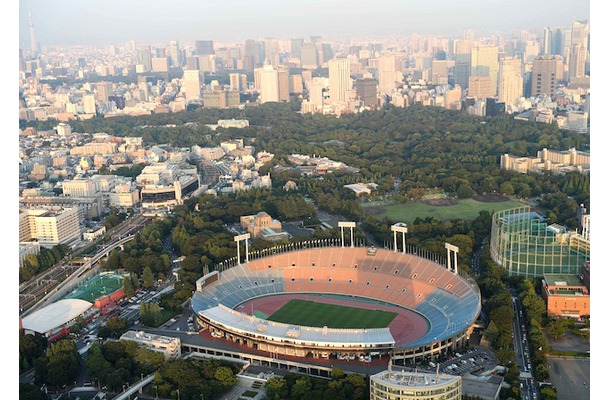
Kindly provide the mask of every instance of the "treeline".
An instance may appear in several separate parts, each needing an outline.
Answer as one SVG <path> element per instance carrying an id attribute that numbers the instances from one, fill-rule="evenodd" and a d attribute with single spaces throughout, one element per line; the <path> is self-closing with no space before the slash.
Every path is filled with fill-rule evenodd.
<path id="1" fill-rule="evenodd" d="M 62 259 L 69 251 L 69 247 L 63 244 L 59 244 L 49 249 L 41 246 L 39 254 L 28 254 L 25 258 L 23 266 L 19 268 L 19 282 L 21 283 L 28 280 L 50 268 Z"/>
<path id="2" fill-rule="evenodd" d="M 171 220 L 157 220 L 142 230 L 130 241 L 124 244 L 124 251 L 114 250 L 109 254 L 108 258 L 103 264 L 103 268 L 108 269 L 123 269 L 140 277 L 148 266 L 157 279 L 165 279 L 168 273 L 171 263 L 168 252 L 163 246 L 162 239 L 171 232 L 172 226 Z"/>
<path id="3" fill-rule="evenodd" d="M 282 377 L 274 377 L 268 380 L 265 384 L 268 399 L 273 400 L 287 399 L 288 400 L 339 400 L 343 399 L 356 400 L 364 400 L 369 398 L 368 379 L 360 375 L 354 374 L 345 375 L 339 368 L 333 368 L 331 375 L 332 380 L 328 381 L 303 375 L 288 374 Z"/>

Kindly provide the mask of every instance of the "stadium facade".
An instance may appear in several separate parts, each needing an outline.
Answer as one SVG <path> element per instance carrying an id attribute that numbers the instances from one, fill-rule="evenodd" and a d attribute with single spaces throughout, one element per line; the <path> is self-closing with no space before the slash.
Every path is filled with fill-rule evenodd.
<path id="1" fill-rule="evenodd" d="M 213 336 L 242 347 L 272 355 L 298 357 L 314 359 L 348 357 L 353 358 L 389 355 L 395 364 L 401 364 L 436 359 L 439 355 L 462 348 L 480 311 L 480 293 L 474 281 L 465 274 L 452 272 L 442 264 L 441 257 L 414 249 L 406 249 L 402 252 L 383 249 L 344 246 L 336 240 L 319 240 L 281 246 L 250 254 L 250 259 L 243 263 L 236 258 L 224 263 L 198 280 L 191 304 L 199 325 Z M 313 327 L 273 322 L 244 312 L 243 304 L 255 299 L 302 294 L 334 296 L 392 306 L 413 314 L 425 326 L 414 335 L 401 336 L 401 332 L 388 327 L 373 329 L 333 329 L 326 327 Z"/>
<path id="2" fill-rule="evenodd" d="M 530 278 L 541 277 L 545 274 L 580 274 L 581 267 L 590 257 L 589 217 L 585 215 L 582 233 L 575 231 L 569 231 L 564 227 L 557 224 L 547 225 L 540 214 L 531 211 L 529 205 L 497 212 L 493 215 L 490 246 L 491 257 L 496 263 L 505 268 L 510 276 L 522 276 Z"/>

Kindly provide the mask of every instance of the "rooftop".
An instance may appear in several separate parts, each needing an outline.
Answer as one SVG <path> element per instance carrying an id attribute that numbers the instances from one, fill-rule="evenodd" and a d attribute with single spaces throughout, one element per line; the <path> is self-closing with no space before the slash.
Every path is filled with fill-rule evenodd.
<path id="1" fill-rule="evenodd" d="M 390 385 L 396 386 L 419 387 L 431 387 L 439 385 L 445 385 L 451 382 L 461 379 L 461 377 L 447 374 L 424 373 L 420 372 L 412 372 L 404 370 L 396 370 L 394 369 L 389 371 L 387 370 L 381 372 L 371 377 Z"/>
<path id="2" fill-rule="evenodd" d="M 564 286 L 568 287 L 579 286 L 584 286 L 584 283 L 580 279 L 579 275 L 557 274 L 544 274 L 544 278 L 548 285 L 553 286 Z"/>

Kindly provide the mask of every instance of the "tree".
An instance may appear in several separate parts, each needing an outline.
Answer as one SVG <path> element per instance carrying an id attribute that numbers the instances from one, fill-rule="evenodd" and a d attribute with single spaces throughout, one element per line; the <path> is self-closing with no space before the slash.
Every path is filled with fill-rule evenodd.
<path id="1" fill-rule="evenodd" d="M 514 194 L 514 189 L 513 185 L 509 182 L 503 182 L 500 186 L 499 190 L 501 191 L 499 192 L 505 195 L 509 195 L 509 196 Z"/>
<path id="2" fill-rule="evenodd" d="M 129 277 L 125 277 L 124 280 L 123 285 L 124 289 L 124 293 L 126 297 L 132 297 L 135 293 L 135 291 L 131 282 L 131 280 Z"/>
<path id="3" fill-rule="evenodd" d="M 550 335 L 555 339 L 559 339 L 561 337 L 565 336 L 566 330 L 566 323 L 564 320 L 558 319 L 553 319 L 547 326 L 547 330 Z"/>
<path id="4" fill-rule="evenodd" d="M 331 377 L 333 380 L 337 380 L 343 378 L 344 374 L 344 372 L 341 368 L 335 367 L 331 370 Z"/>
<path id="5" fill-rule="evenodd" d="M 155 281 L 154 276 L 150 267 L 148 266 L 146 267 L 145 267 L 142 275 L 143 285 L 142 283 L 143 288 L 147 289 L 151 289 L 154 285 Z"/>
<path id="6" fill-rule="evenodd" d="M 535 379 L 538 381 L 543 381 L 546 379 L 550 376 L 548 371 L 544 364 L 538 364 L 535 369 Z"/>
<path id="7" fill-rule="evenodd" d="M 289 391 L 286 380 L 281 377 L 271 377 L 265 384 L 266 391 L 269 399 L 278 400 L 282 399 L 288 395 Z"/>
<path id="8" fill-rule="evenodd" d="M 233 386 L 237 383 L 237 379 L 231 368 L 223 366 L 218 367 L 214 375 L 215 379 L 219 381 L 221 385 L 225 387 L 225 388 Z"/>
<path id="9" fill-rule="evenodd" d="M 312 387 L 311 379 L 307 376 L 303 376 L 298 378 L 292 388 L 290 394 L 291 394 L 291 398 L 296 399 L 300 399 L 304 397 L 306 393 L 310 391 Z"/>

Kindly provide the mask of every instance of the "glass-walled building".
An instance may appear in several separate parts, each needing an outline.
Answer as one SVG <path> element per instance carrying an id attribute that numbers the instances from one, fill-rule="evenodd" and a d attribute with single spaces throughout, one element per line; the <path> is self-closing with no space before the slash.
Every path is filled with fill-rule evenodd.
<path id="1" fill-rule="evenodd" d="M 531 211 L 530 206 L 524 206 L 495 213 L 492 218 L 492 225 L 490 249 L 491 255 L 494 261 L 508 270 L 509 276 L 541 277 L 545 274 L 580 274 L 580 266 L 590 258 L 590 242 L 587 228 L 582 235 L 576 231 L 569 231 L 564 227 L 557 224 L 549 225 L 543 222 L 543 218 L 540 214 Z"/>

